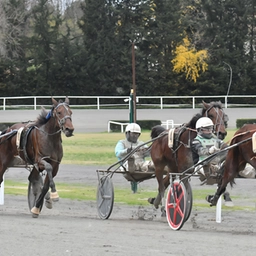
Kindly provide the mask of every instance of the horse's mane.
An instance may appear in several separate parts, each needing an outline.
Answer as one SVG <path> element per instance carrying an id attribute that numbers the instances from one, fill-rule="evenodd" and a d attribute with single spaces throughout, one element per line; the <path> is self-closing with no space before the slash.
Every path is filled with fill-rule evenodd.
<path id="1" fill-rule="evenodd" d="M 160 134 L 166 130 L 164 127 L 160 125 L 155 125 L 157 126 L 152 127 L 151 131 L 151 135 L 150 135 L 152 139 L 155 138 Z"/>
<path id="2" fill-rule="evenodd" d="M 202 109 L 199 114 L 194 115 L 190 121 L 188 123 L 184 124 L 187 127 L 193 129 L 195 129 L 196 125 L 196 123 L 200 117 L 201 118 L 204 115 L 207 110 L 206 108 L 202 108 Z M 155 138 L 156 137 L 161 133 L 166 130 L 163 126 L 159 125 L 155 126 L 151 129 L 151 138 Z M 215 103 L 214 101 L 209 103 L 211 107 L 222 109 L 222 104 L 220 101 L 216 102 Z M 226 119 L 224 121 L 226 128 L 227 126 L 228 117 L 225 113 L 224 115 Z"/>
<path id="3" fill-rule="evenodd" d="M 47 123 L 49 119 L 46 118 L 47 114 L 48 114 L 47 110 L 43 107 L 42 106 L 41 112 L 37 118 L 35 122 L 36 127 L 37 126 L 41 126 Z"/>
<path id="4" fill-rule="evenodd" d="M 218 102 L 212 102 L 208 103 L 212 106 L 211 107 L 222 109 L 222 104 L 219 100 Z M 202 117 L 204 115 L 207 110 L 208 109 L 203 108 L 201 111 Z"/>
<path id="5" fill-rule="evenodd" d="M 195 129 L 197 120 L 203 116 L 201 115 L 203 114 L 199 113 L 195 115 L 194 115 L 190 121 L 186 124 L 186 127 L 188 127 L 192 129 Z"/>

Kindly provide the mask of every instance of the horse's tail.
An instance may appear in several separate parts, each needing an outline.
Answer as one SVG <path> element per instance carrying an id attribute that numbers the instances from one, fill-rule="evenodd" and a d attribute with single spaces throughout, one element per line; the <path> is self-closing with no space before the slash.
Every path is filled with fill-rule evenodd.
<path id="1" fill-rule="evenodd" d="M 164 127 L 160 125 L 158 125 L 154 126 L 151 130 L 151 139 L 155 138 L 164 131 L 166 130 Z"/>

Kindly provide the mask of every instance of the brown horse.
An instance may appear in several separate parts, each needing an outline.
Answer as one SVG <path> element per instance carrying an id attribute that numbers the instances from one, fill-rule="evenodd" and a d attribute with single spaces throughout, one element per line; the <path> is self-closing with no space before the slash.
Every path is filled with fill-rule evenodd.
<path id="1" fill-rule="evenodd" d="M 205 116 L 210 118 L 213 122 L 214 126 L 214 130 L 216 134 L 220 139 L 224 139 L 227 133 L 225 129 L 227 120 L 227 116 L 223 111 L 221 102 L 212 102 L 208 104 L 203 101 L 203 107 L 200 113 L 194 116 L 189 123 L 185 124 L 180 127 L 175 129 L 175 132 L 177 132 L 177 138 L 172 149 L 168 145 L 168 132 L 166 132 L 166 136 L 163 136 L 156 140 L 152 144 L 151 153 L 151 157 L 153 162 L 155 166 L 155 173 L 158 183 L 158 193 L 157 197 L 149 200 L 150 203 L 154 204 L 155 208 L 158 208 L 161 202 L 164 207 L 164 201 L 163 203 L 165 189 L 169 186 L 170 182 L 170 177 L 168 173 L 164 178 L 164 169 L 166 170 L 165 166 L 167 166 L 169 170 L 169 173 L 181 173 L 190 168 L 194 165 L 190 145 L 197 134 L 195 127 L 196 122 L 200 117 Z M 152 128 L 151 135 L 152 138 L 156 138 L 163 130 L 162 126 L 156 126 Z"/>
<path id="2" fill-rule="evenodd" d="M 255 168 L 256 168 L 256 155 L 253 151 L 256 147 L 256 141 L 252 144 L 252 139 L 253 135 L 256 131 L 256 124 L 246 124 L 236 132 L 231 140 L 225 163 L 224 172 L 222 178 L 219 182 L 217 190 L 214 196 L 210 195 L 206 198 L 212 206 L 215 206 L 219 198 L 225 191 L 228 183 L 232 186 L 235 185 L 234 178 L 238 176 L 239 171 L 243 170 L 247 162 Z M 253 137 L 253 142 L 255 139 Z"/>
<path id="3" fill-rule="evenodd" d="M 38 217 L 43 204 L 44 198 L 50 188 L 56 199 L 58 196 L 53 179 L 57 173 L 63 156 L 63 152 L 61 135 L 61 131 L 68 137 L 72 136 L 74 129 L 71 118 L 72 112 L 69 106 L 69 100 L 67 96 L 64 102 L 60 101 L 58 102 L 52 98 L 52 108 L 50 112 L 48 112 L 43 108 L 40 114 L 35 122 L 23 123 L 17 123 L 10 127 L 1 134 L 0 145 L 0 185 L 3 180 L 3 175 L 7 168 L 11 167 L 18 155 L 26 164 L 33 165 L 33 169 L 29 176 L 29 181 L 35 184 L 39 182 L 39 173 L 45 170 L 47 174 L 45 178 L 42 190 L 36 201 L 34 206 L 31 210 L 33 217 Z"/>

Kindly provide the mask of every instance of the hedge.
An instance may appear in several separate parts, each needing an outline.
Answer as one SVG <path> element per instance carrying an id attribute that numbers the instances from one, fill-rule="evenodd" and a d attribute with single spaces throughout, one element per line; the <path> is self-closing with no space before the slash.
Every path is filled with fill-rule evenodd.
<path id="1" fill-rule="evenodd" d="M 137 120 L 136 124 L 140 125 L 141 129 L 147 130 L 151 130 L 152 127 L 156 125 L 161 125 L 161 121 L 159 120 Z M 111 131 L 114 132 L 120 132 L 120 125 L 114 124 L 111 123 L 110 126 Z M 110 120 L 112 121 L 122 123 L 129 123 L 129 121 L 125 120 Z"/>
<path id="2" fill-rule="evenodd" d="M 256 123 L 256 119 L 237 119 L 236 122 L 236 127 L 239 129 L 240 128 L 245 124 L 255 124 Z"/>

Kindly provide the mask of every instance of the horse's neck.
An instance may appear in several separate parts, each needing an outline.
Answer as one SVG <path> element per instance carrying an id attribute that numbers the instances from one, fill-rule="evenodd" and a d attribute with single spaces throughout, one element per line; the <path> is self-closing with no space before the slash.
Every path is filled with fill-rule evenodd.
<path id="1" fill-rule="evenodd" d="M 61 137 L 61 129 L 58 124 L 55 118 L 51 118 L 48 122 L 41 127 L 42 130 L 46 133 L 53 136 L 53 135 L 57 137 Z"/>

